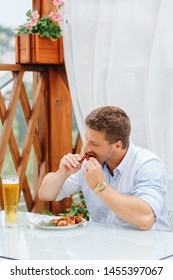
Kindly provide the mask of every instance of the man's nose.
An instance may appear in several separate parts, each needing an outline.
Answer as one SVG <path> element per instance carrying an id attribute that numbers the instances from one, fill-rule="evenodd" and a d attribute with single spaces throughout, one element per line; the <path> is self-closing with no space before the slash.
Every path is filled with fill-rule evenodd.
<path id="1" fill-rule="evenodd" d="M 83 149 L 85 154 L 86 153 L 87 153 L 91 151 L 91 150 L 90 146 L 88 142 L 85 142 L 84 149 Z"/>

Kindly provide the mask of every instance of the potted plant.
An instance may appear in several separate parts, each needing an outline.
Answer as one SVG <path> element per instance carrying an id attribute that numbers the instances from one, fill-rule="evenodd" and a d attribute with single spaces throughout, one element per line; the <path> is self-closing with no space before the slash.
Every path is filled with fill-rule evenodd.
<path id="1" fill-rule="evenodd" d="M 26 23 L 16 28 L 17 32 L 16 37 L 16 63 L 29 63 L 52 64 L 56 64 L 63 63 L 63 55 L 62 36 L 62 32 L 61 25 L 63 20 L 63 16 L 59 11 L 64 4 L 64 0 L 53 0 L 53 4 L 55 5 L 55 9 L 50 12 L 48 16 L 44 15 L 41 18 L 37 10 L 30 10 L 26 12 L 27 19 Z"/>

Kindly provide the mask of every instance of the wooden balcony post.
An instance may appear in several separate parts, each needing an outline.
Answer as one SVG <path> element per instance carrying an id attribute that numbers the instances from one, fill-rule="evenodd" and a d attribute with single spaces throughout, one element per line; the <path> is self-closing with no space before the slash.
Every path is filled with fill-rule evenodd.
<path id="1" fill-rule="evenodd" d="M 58 169 L 60 160 L 64 155 L 72 151 L 72 104 L 68 86 L 67 78 L 64 65 L 64 64 L 56 66 L 49 66 L 49 91 L 48 98 L 49 102 L 48 106 L 49 124 L 49 165 L 50 171 L 55 171 Z M 65 212 L 66 208 L 69 208 L 71 204 L 71 199 L 65 199 L 60 202 L 53 202 L 51 211 L 57 214 Z"/>
<path id="2" fill-rule="evenodd" d="M 46 111 L 42 108 L 39 119 L 39 134 L 42 135 L 42 141 L 46 143 L 45 149 L 46 168 L 47 172 L 54 171 L 58 169 L 60 160 L 65 153 L 72 152 L 72 105 L 71 98 L 68 86 L 67 78 L 65 68 L 63 63 L 58 65 L 47 65 L 48 69 L 48 84 L 46 96 Z M 55 9 L 55 5 L 53 4 L 53 0 L 33 0 L 32 4 L 34 9 L 38 10 L 40 16 L 48 15 L 51 10 Z M 55 202 L 51 203 L 50 210 L 57 214 L 65 211 L 65 209 L 71 205 L 71 199 L 65 199 L 60 202 Z M 47 132 L 45 134 L 45 119 L 47 120 L 48 126 Z M 37 204 L 39 208 L 39 201 Z M 46 112 L 48 114 L 45 116 Z"/>
<path id="3" fill-rule="evenodd" d="M 38 11 L 40 15 L 41 5 L 41 0 L 32 0 L 32 9 L 34 10 L 38 10 Z"/>
<path id="4" fill-rule="evenodd" d="M 33 10 L 34 9 L 38 10 L 38 11 L 40 15 L 40 16 L 47 15 L 48 15 L 51 10 L 55 9 L 55 5 L 53 4 L 53 0 L 33 0 L 32 3 Z"/>
<path id="5" fill-rule="evenodd" d="M 41 16 L 44 15 L 48 15 L 50 11 L 54 10 L 56 8 L 54 4 L 53 5 L 53 0 L 41 0 L 41 13 L 40 11 Z"/>

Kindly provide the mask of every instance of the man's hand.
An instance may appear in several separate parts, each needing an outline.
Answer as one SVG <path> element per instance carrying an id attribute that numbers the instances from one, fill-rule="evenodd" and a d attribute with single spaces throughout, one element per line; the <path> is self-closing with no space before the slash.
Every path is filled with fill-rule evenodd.
<path id="1" fill-rule="evenodd" d="M 80 164 L 81 156 L 78 154 L 73 154 L 69 153 L 63 157 L 60 162 L 59 171 L 59 173 L 63 175 L 63 176 L 65 175 L 67 177 L 71 175 L 72 174 L 76 173 L 81 167 L 81 162 Z"/>
<path id="2" fill-rule="evenodd" d="M 98 162 L 96 158 L 92 157 L 90 157 L 88 161 L 87 161 L 83 170 L 83 173 L 85 177 L 87 183 L 90 188 L 94 189 L 97 183 L 103 181 L 105 181 L 104 175 L 103 173 L 101 164 Z"/>

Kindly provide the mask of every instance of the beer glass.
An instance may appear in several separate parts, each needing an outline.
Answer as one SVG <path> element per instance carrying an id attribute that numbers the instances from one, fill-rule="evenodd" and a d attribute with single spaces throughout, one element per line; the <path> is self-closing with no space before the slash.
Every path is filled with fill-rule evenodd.
<path id="1" fill-rule="evenodd" d="M 5 223 L 6 227 L 16 227 L 18 222 L 17 211 L 18 213 L 18 208 L 19 190 L 19 177 L 16 175 L 8 175 L 3 177 L 2 178 L 2 189 L 4 205 L 5 213 Z"/>

